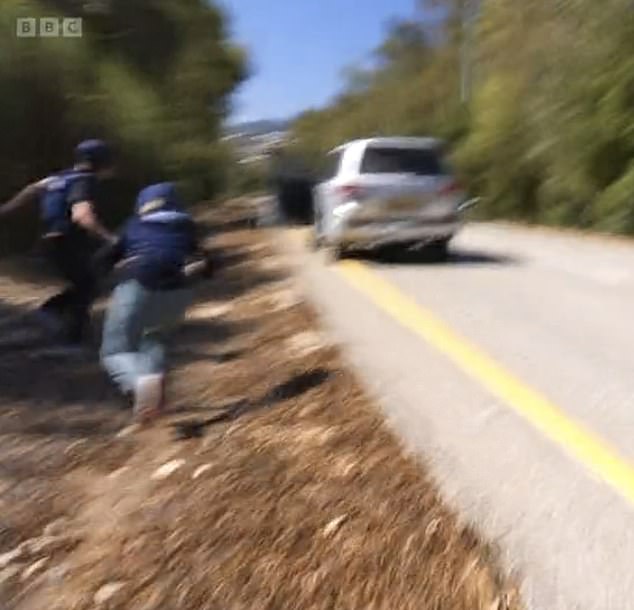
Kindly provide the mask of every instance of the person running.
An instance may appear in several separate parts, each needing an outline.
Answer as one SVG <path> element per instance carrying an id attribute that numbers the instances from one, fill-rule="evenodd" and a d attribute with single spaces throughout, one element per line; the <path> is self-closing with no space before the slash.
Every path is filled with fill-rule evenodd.
<path id="1" fill-rule="evenodd" d="M 152 185 L 142 190 L 137 199 L 134 216 L 127 223 L 114 244 L 104 248 L 97 254 L 96 265 L 104 272 L 118 266 L 117 284 L 108 307 L 104 326 L 101 353 L 102 365 L 133 409 L 137 423 L 147 423 L 159 415 L 164 406 L 164 395 L 168 342 L 173 332 L 182 320 L 192 299 L 191 278 L 197 276 L 208 276 L 212 268 L 208 255 L 199 246 L 196 236 L 196 225 L 190 214 L 184 211 L 175 187 L 171 182 Z"/>
<path id="2" fill-rule="evenodd" d="M 100 140 L 86 140 L 75 148 L 75 163 L 73 167 L 27 186 L 10 202 L 0 209 L 0 217 L 9 214 L 39 197 L 40 215 L 43 226 L 42 245 L 43 254 L 67 287 L 41 305 L 35 315 L 36 319 L 47 328 L 61 335 L 65 345 L 72 348 L 81 346 L 89 323 L 91 306 L 96 296 L 97 281 L 90 264 L 91 256 L 95 249 L 95 242 L 112 242 L 115 238 L 102 224 L 96 213 L 95 194 L 97 182 L 112 176 L 114 169 L 112 154 L 107 144 Z"/>

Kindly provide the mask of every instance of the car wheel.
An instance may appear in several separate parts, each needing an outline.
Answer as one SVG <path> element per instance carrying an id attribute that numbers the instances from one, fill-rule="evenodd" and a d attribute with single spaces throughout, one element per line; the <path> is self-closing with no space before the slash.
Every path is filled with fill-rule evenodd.
<path id="1" fill-rule="evenodd" d="M 309 243 L 311 250 L 316 252 L 320 250 L 322 246 L 322 238 L 317 231 L 316 227 L 313 227 L 309 239 Z"/>
<path id="2" fill-rule="evenodd" d="M 323 251 L 324 259 L 327 264 L 335 263 L 341 260 L 344 256 L 345 252 L 343 248 L 340 244 L 323 244 Z"/>
<path id="3" fill-rule="evenodd" d="M 444 262 L 448 260 L 449 256 L 449 239 L 442 239 L 444 240 L 439 240 L 432 243 L 426 248 L 430 257 L 434 262 Z"/>

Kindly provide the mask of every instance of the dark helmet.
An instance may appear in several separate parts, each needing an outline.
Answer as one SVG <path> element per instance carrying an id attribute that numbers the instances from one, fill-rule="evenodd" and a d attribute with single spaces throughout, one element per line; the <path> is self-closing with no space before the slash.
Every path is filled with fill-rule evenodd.
<path id="1" fill-rule="evenodd" d="M 138 196 L 136 204 L 136 212 L 140 217 L 153 212 L 182 212 L 182 203 L 174 183 L 168 182 L 164 182 L 151 185 L 143 189 Z"/>
<path id="2" fill-rule="evenodd" d="M 92 170 L 95 171 L 109 167 L 112 163 L 113 159 L 112 152 L 108 144 L 101 140 L 93 139 L 81 142 L 75 149 L 75 162 L 78 164 L 90 164 Z"/>

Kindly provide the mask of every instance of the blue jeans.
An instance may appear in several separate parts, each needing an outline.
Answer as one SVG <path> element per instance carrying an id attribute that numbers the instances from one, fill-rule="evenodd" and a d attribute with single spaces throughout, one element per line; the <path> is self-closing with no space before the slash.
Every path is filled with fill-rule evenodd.
<path id="1" fill-rule="evenodd" d="M 105 369 L 124 393 L 132 392 L 136 389 L 139 378 L 147 375 L 164 374 L 166 370 L 167 344 L 172 333 L 183 319 L 192 296 L 190 290 L 149 291 L 134 279 L 118 285 L 114 292 L 106 315 L 101 352 L 101 360 Z"/>

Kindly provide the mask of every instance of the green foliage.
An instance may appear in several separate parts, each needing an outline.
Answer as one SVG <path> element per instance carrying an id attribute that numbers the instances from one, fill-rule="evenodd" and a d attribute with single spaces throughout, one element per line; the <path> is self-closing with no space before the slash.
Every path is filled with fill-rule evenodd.
<path id="1" fill-rule="evenodd" d="M 419 20 L 391 24 L 378 51 L 375 68 L 360 74 L 331 106 L 301 115 L 295 123 L 296 150 L 313 159 L 320 159 L 327 150 L 352 137 L 379 135 L 434 135 L 447 139 L 451 146 L 453 163 L 472 191 L 484 198 L 479 213 L 486 217 L 505 217 L 531 222 L 582 227 L 634 234 L 634 13 L 630 0 L 569 0 L 565 2 L 500 0 L 419 0 L 427 12 Z M 467 104 L 460 104 L 460 69 L 469 8 L 477 4 L 480 13 L 473 27 L 471 58 L 473 89 Z M 429 7 L 444 17 L 433 24 L 429 22 Z"/>
<path id="2" fill-rule="evenodd" d="M 632 234 L 634 233 L 634 163 L 632 163 L 619 179 L 611 183 L 608 188 L 603 191 L 595 201 L 594 210 L 597 228 L 602 231 Z"/>
<path id="3" fill-rule="evenodd" d="M 256 163 L 233 163 L 230 170 L 226 187 L 227 193 L 232 196 L 254 195 L 264 193 L 271 186 L 270 183 L 272 170 L 268 163 Z"/>
<path id="4" fill-rule="evenodd" d="M 218 137 L 221 123 L 229 112 L 229 95 L 247 75 L 246 59 L 242 50 L 232 45 L 225 30 L 225 18 L 215 3 L 201 0 L 145 0 L 141 2 L 111 0 L 105 12 L 89 12 L 74 0 L 3 0 L 0 4 L 0 126 L 0 202 L 29 182 L 70 165 L 73 146 L 84 137 L 103 137 L 113 143 L 119 154 L 118 179 L 109 192 L 111 222 L 116 222 L 130 209 L 133 195 L 147 180 L 179 180 L 186 194 L 194 200 L 209 199 L 219 193 L 226 181 L 229 159 L 219 153 Z M 15 34 L 16 18 L 26 16 L 79 15 L 85 20 L 83 38 L 18 38 Z M 3 246 L 21 235 L 28 243 L 33 229 L 21 222 L 17 231 L 13 220 L 2 231 Z"/>

